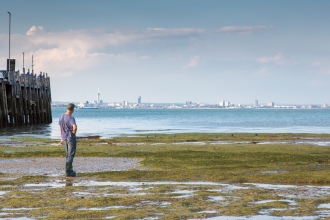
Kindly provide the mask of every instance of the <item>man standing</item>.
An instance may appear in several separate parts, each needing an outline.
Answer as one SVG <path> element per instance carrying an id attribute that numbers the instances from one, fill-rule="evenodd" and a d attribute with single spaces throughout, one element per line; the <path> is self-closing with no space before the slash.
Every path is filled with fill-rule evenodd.
<path id="1" fill-rule="evenodd" d="M 76 173 L 73 169 L 72 164 L 76 151 L 76 138 L 77 126 L 75 120 L 75 118 L 71 115 L 74 111 L 75 106 L 72 102 L 67 105 L 67 111 L 63 114 L 61 115 L 59 119 L 59 123 L 61 138 L 61 144 L 64 145 L 65 150 L 66 154 L 66 176 L 69 177 L 75 177 Z"/>

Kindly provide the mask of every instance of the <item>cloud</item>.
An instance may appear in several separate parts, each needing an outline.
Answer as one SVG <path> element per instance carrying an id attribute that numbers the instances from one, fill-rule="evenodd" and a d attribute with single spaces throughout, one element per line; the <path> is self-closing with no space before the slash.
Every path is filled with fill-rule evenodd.
<path id="1" fill-rule="evenodd" d="M 281 53 L 277 53 L 275 56 L 271 57 L 265 57 L 257 58 L 256 60 L 261 63 L 265 63 L 274 62 L 282 60 L 282 57 Z"/>
<path id="2" fill-rule="evenodd" d="M 187 67 L 194 67 L 198 66 L 199 56 L 196 56 L 192 57 L 190 61 L 186 66 Z"/>
<path id="3" fill-rule="evenodd" d="M 273 27 L 272 25 L 266 26 L 268 25 L 260 25 L 256 26 L 228 26 L 221 28 L 215 31 L 220 32 L 230 32 L 247 33 L 253 33 L 251 32 L 256 31 L 263 30 L 272 29 Z"/>
<path id="4" fill-rule="evenodd" d="M 42 26 L 33 26 L 24 34 L 12 34 L 12 45 L 16 46 L 11 48 L 12 57 L 17 57 L 18 60 L 22 55 L 22 51 L 25 52 L 25 67 L 29 66 L 31 56 L 34 55 L 35 70 L 42 71 L 48 71 L 53 77 L 61 76 L 73 74 L 91 67 L 99 66 L 104 63 L 108 64 L 112 62 L 136 62 L 140 60 L 148 60 L 153 58 L 149 56 L 132 51 L 135 46 L 169 41 L 173 40 L 172 36 L 181 36 L 183 40 L 187 39 L 192 36 L 196 36 L 206 34 L 213 34 L 221 32 L 236 32 L 261 30 L 270 28 L 272 26 L 229 26 L 218 29 L 180 28 L 152 28 L 132 30 L 112 30 L 104 28 L 88 29 L 73 30 L 58 32 L 51 32 Z M 7 34 L 0 34 L 0 51 L 5 51 L 7 44 Z M 194 56 L 185 67 L 191 67 L 198 66 L 199 56 Z M 124 51 L 116 54 L 112 51 Z M 5 57 L 4 52 L 1 52 L 0 55 Z M 125 48 L 125 50 L 117 49 L 121 47 Z M 16 63 L 20 66 L 20 59 Z"/>
<path id="5" fill-rule="evenodd" d="M 26 36 L 27 35 L 42 34 L 46 32 L 45 28 L 41 26 L 33 26 L 26 32 Z"/>
<path id="6" fill-rule="evenodd" d="M 229 32 L 236 33 L 251 33 L 255 31 L 271 29 L 274 27 L 271 25 L 258 25 L 256 26 L 226 26 L 219 29 L 214 29 L 206 30 L 208 29 L 190 28 L 176 28 L 172 29 L 162 28 L 147 28 L 148 31 L 153 32 L 153 34 L 172 35 L 181 35 L 194 34 L 215 33 L 224 32 L 231 33 Z"/>

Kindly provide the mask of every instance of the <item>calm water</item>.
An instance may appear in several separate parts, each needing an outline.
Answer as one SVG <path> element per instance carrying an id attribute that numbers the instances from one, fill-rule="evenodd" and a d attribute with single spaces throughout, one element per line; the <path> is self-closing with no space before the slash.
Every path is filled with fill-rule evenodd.
<path id="1" fill-rule="evenodd" d="M 124 134 L 151 133 L 172 133 L 195 132 L 212 132 L 233 133 L 237 132 L 260 133 L 281 133 L 285 132 L 294 133 L 330 133 L 330 110 L 320 109 L 293 110 L 291 109 L 286 110 L 264 109 L 177 109 L 76 109 L 74 113 L 78 127 L 78 136 L 99 135 L 103 137 L 111 137 Z M 29 136 L 59 138 L 58 119 L 61 114 L 65 112 L 65 108 L 52 108 L 53 123 L 44 125 L 25 126 L 17 128 L 9 128 L 1 129 L 0 137 L 11 136 Z"/>

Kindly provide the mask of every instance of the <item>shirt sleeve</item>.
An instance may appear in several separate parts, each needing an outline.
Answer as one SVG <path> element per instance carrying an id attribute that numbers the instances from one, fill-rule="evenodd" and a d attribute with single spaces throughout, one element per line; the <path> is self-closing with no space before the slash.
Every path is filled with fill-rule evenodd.
<path id="1" fill-rule="evenodd" d="M 72 116 L 71 121 L 72 125 L 75 124 L 76 124 L 75 118 L 73 117 Z"/>

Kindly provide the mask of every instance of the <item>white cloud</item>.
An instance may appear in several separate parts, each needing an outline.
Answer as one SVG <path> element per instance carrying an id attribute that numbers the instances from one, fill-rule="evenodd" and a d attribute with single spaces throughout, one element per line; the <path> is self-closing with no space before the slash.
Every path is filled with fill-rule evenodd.
<path id="1" fill-rule="evenodd" d="M 271 29 L 274 27 L 271 25 L 259 25 L 255 26 L 226 26 L 219 29 L 214 29 L 206 30 L 208 29 L 190 28 L 176 28 L 172 29 L 162 28 L 147 28 L 148 31 L 153 32 L 153 34 L 172 35 L 196 34 L 211 33 L 226 32 L 247 33 L 251 33 L 255 31 Z"/>
<path id="2" fill-rule="evenodd" d="M 194 67 L 198 66 L 199 56 L 196 56 L 192 57 L 190 61 L 187 65 L 186 67 Z"/>
<path id="3" fill-rule="evenodd" d="M 32 26 L 25 35 L 15 34 L 12 35 L 12 45 L 16 45 L 12 49 L 12 57 L 17 57 L 17 59 L 22 56 L 22 51 L 25 51 L 25 65 L 28 69 L 30 57 L 34 55 L 35 70 L 42 71 L 47 71 L 53 76 L 59 76 L 70 75 L 90 67 L 98 66 L 103 63 L 116 62 L 136 62 L 139 60 L 144 60 L 153 59 L 149 56 L 130 51 L 126 52 L 120 52 L 117 54 L 109 53 L 108 51 L 112 52 L 111 48 L 116 48 L 127 45 L 131 43 L 138 44 L 148 44 L 156 42 L 152 40 L 159 38 L 162 42 L 166 41 L 166 37 L 177 36 L 182 36 L 186 38 L 197 35 L 206 34 L 219 33 L 217 29 L 210 30 L 194 28 L 176 28 L 172 29 L 162 28 L 151 28 L 136 30 L 111 30 L 103 28 L 93 29 L 72 30 L 61 32 L 49 32 L 45 27 L 39 26 Z M 271 26 L 228 26 L 220 29 L 220 32 L 230 32 L 249 31 L 266 29 Z M 1 51 L 6 48 L 8 35 L 4 34 L 0 34 L 0 47 Z M 198 66 L 199 56 L 194 56 L 185 67 L 191 67 Z M 2 51 L 0 56 L 5 56 Z M 115 51 L 121 51 L 120 49 Z"/>
<path id="4" fill-rule="evenodd" d="M 26 33 L 26 35 L 31 35 L 45 33 L 46 31 L 44 27 L 40 26 L 32 26 Z"/>
<path id="5" fill-rule="evenodd" d="M 282 57 L 281 53 L 277 53 L 275 56 L 269 57 L 262 57 L 255 59 L 261 63 L 275 62 L 278 61 L 282 60 Z"/>
<path id="6" fill-rule="evenodd" d="M 228 26 L 218 29 L 217 32 L 231 32 L 248 33 L 252 33 L 253 31 L 264 30 L 270 29 L 274 27 L 272 25 L 266 26 L 268 25 L 259 25 L 257 26 Z"/>

